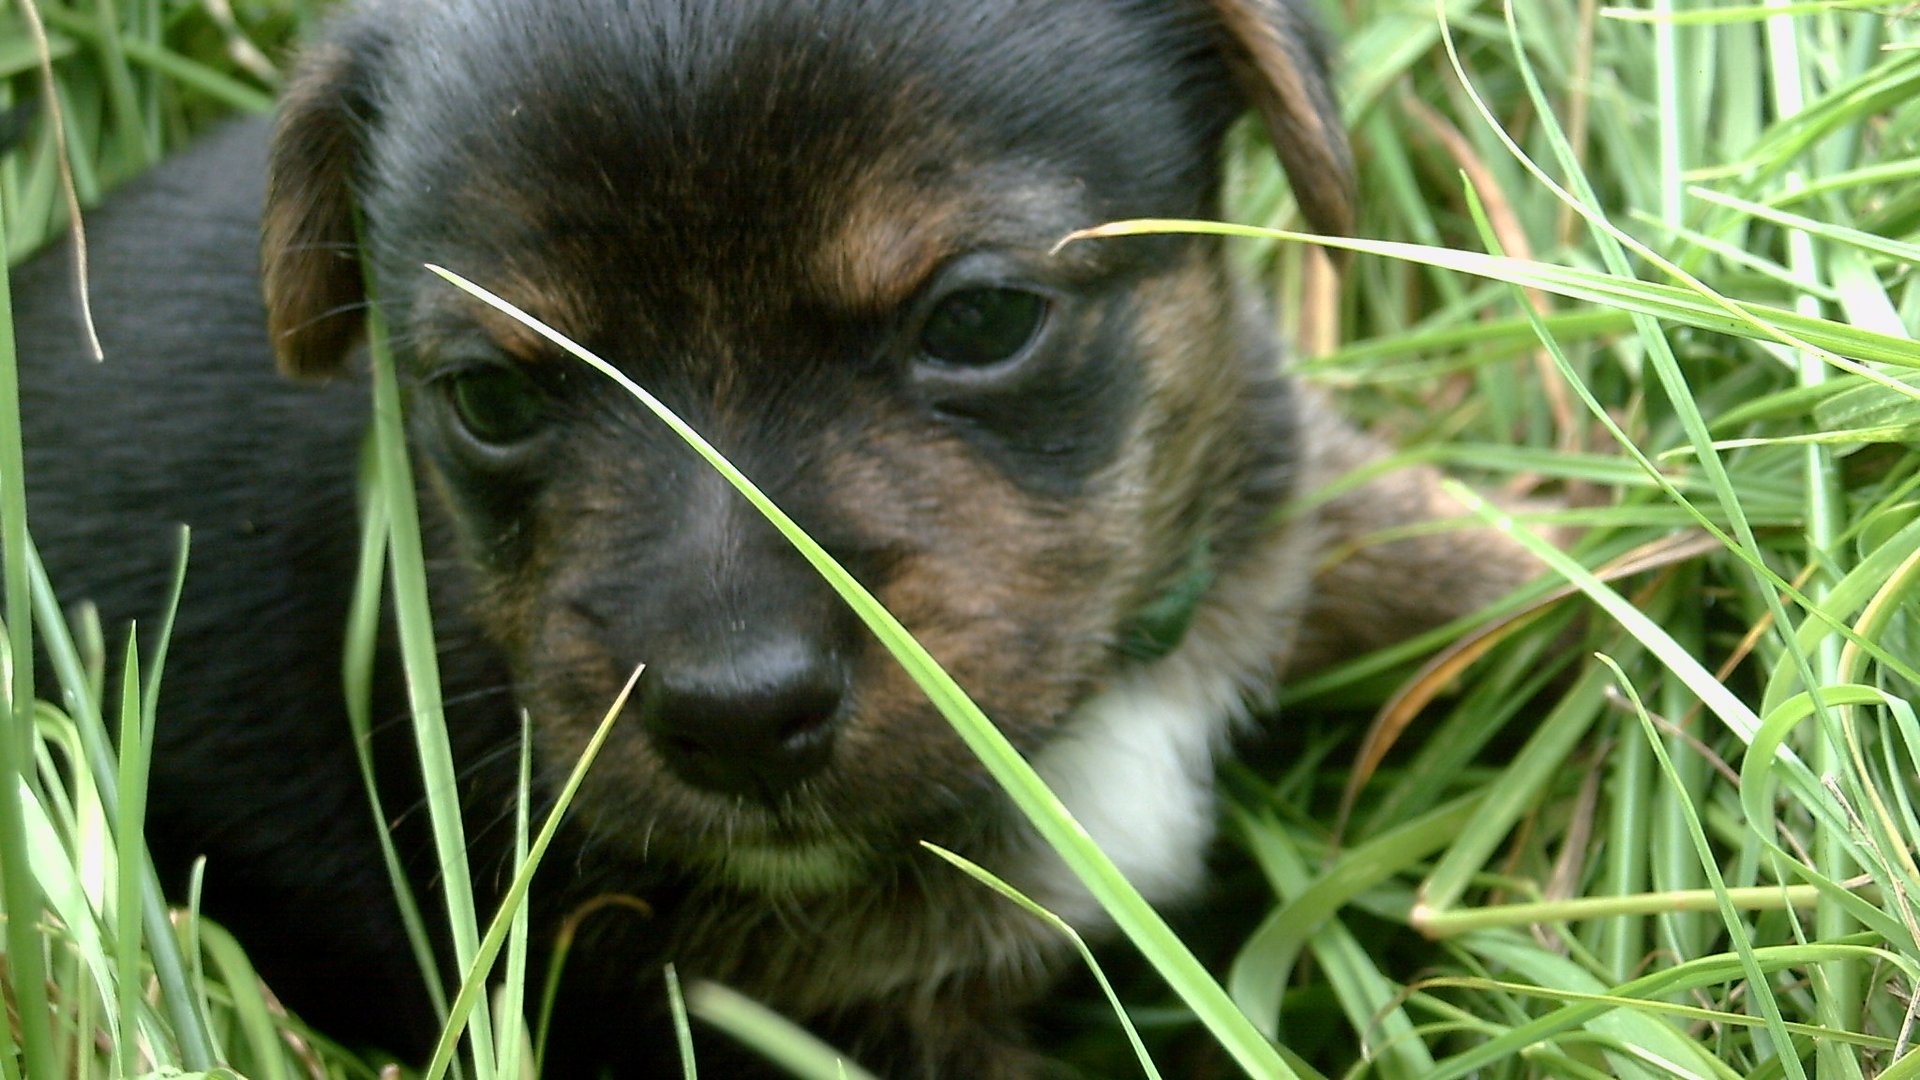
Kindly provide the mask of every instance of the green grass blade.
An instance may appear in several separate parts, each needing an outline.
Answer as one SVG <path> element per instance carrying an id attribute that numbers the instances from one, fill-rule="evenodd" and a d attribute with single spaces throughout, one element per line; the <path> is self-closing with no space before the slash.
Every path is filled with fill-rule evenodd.
<path id="1" fill-rule="evenodd" d="M 620 371 L 486 290 L 438 267 L 428 267 L 458 288 L 511 316 L 621 385 L 672 429 L 751 502 L 842 596 L 928 695 L 1010 797 L 1120 927 L 1251 1076 L 1288 1079 L 1296 1074 L 1239 1010 L 1176 935 L 1091 840 L 1023 758 L 918 642 L 845 570 L 754 485 L 687 424 Z"/>
<path id="2" fill-rule="evenodd" d="M 923 847 L 983 885 L 1018 905 L 1070 941 L 1099 985 L 1122 1029 L 1144 1074 L 1151 1080 L 1160 1080 L 1161 1075 L 1117 993 L 1084 938 L 1064 920 L 979 865 L 951 851 L 923 841 Z"/>
<path id="3" fill-rule="evenodd" d="M 6 915 L 6 955 L 20 1020 L 17 1029 L 0 1035 L 0 1052 L 11 1058 L 12 1040 L 17 1038 L 27 1075 L 52 1078 L 56 1069 L 43 948 L 36 929 L 43 903 L 40 887 L 30 866 L 21 857 L 27 850 L 26 769 L 34 698 L 32 627 L 23 453 L 19 426 L 20 400 L 9 286 L 4 270 L 0 270 L 0 544 L 4 549 L 4 609 L 11 681 L 0 701 L 0 901 Z M 11 207 L 0 202 L 0 237 L 7 234 Z"/>
<path id="4" fill-rule="evenodd" d="M 458 795 L 458 776 L 452 757 L 432 627 L 414 481 L 402 424 L 398 383 L 378 303 L 369 307 L 368 323 L 373 370 L 374 451 L 389 530 L 391 586 L 423 786 L 441 872 L 440 881 L 456 962 L 462 971 L 473 970 L 479 947 L 478 920 Z M 484 993 L 470 1004 L 474 1068 L 478 1080 L 492 1080 L 493 1027 Z"/>
<path id="5" fill-rule="evenodd" d="M 877 1080 L 872 1074 L 846 1061 L 843 1056 L 808 1032 L 750 998 L 720 984 L 700 980 L 686 989 L 687 1010 L 707 1023 L 717 1027 L 793 1075 L 808 1080 Z"/>
<path id="6" fill-rule="evenodd" d="M 698 1070 L 690 1023 L 684 996 L 675 966 L 670 963 L 665 965 L 663 972 L 676 1044 L 682 1066 L 683 1080 L 698 1080 Z"/>
<path id="7" fill-rule="evenodd" d="M 1665 285 L 1616 274 L 1511 257 L 1392 241 L 1334 237 L 1283 229 L 1186 219 L 1131 219 L 1076 232 L 1070 241 L 1176 232 L 1290 241 L 1367 254 L 1446 269 L 1674 323 L 1751 340 L 1777 343 L 1809 350 L 1831 365 L 1866 378 L 1881 379 L 1880 372 L 1861 367 L 1863 361 L 1908 368 L 1920 367 L 1920 351 L 1908 340 L 1760 303 L 1728 298 L 1708 289 Z"/>
<path id="8" fill-rule="evenodd" d="M 387 500 L 380 494 L 372 433 L 363 445 L 359 490 L 362 520 L 359 564 L 345 628 L 342 667 L 343 698 L 362 780 L 388 879 L 391 884 L 409 946 L 436 1016 L 444 1025 L 449 1010 L 439 964 L 434 957 L 432 941 L 416 895 L 395 844 L 377 778 L 373 749 L 372 705 L 374 670 L 381 627 L 381 603 L 386 566 L 388 529 Z"/>
<path id="9" fill-rule="evenodd" d="M 449 1020 L 424 1074 L 425 1080 L 440 1080 L 451 1065 L 461 1031 L 487 1000 L 487 978 L 500 951 L 520 918 L 531 882 L 587 772 L 601 750 L 641 673 L 637 667 L 606 713 L 558 794 L 526 856 L 519 864 L 486 931 L 465 968 L 463 980 L 449 1008 Z M 486 1046 L 475 1034 L 476 1046 Z"/>

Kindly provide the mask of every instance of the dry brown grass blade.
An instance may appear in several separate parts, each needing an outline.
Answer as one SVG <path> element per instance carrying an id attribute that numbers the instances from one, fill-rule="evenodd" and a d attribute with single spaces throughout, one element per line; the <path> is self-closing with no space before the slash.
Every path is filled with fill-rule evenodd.
<path id="1" fill-rule="evenodd" d="M 1312 248 L 1303 253 L 1300 288 L 1300 305 L 1295 343 L 1303 355 L 1312 358 L 1328 357 L 1340 344 L 1341 272 L 1324 249 Z"/>
<path id="2" fill-rule="evenodd" d="M 1428 660 L 1377 712 L 1347 777 L 1334 830 L 1335 842 L 1343 836 L 1358 795 L 1387 755 L 1426 707 L 1450 686 L 1461 673 L 1500 642 L 1512 637 L 1576 591 L 1571 585 L 1562 585 L 1526 608 L 1505 619 L 1487 625 L 1447 647 Z M 1720 550 L 1720 541 L 1707 533 L 1687 532 L 1664 537 L 1626 552 L 1597 571 L 1598 578 L 1608 582 L 1646 571 L 1674 565 Z"/>
<path id="3" fill-rule="evenodd" d="M 1536 256 L 1513 203 L 1472 144 L 1446 117 L 1413 94 L 1402 94 L 1402 107 L 1421 125 L 1420 129 L 1439 143 L 1476 190 L 1491 228 L 1505 254 L 1529 260 Z M 1537 348 L 1531 354 L 1540 387 L 1548 402 L 1562 449 L 1577 453 L 1582 447 L 1582 433 L 1572 396 L 1544 348 Z M 1544 317 L 1554 310 L 1550 297 L 1538 288 L 1522 288 L 1529 307 Z"/>
<path id="4" fill-rule="evenodd" d="M 82 323 L 91 355 L 97 361 L 104 360 L 104 349 L 99 339 L 92 312 L 87 249 L 80 203 L 70 161 L 64 111 L 53 69 L 51 46 L 35 0 L 23 0 L 22 10 L 37 53 L 47 118 L 53 134 L 58 174 L 68 211 L 75 261 L 76 294 Z"/>

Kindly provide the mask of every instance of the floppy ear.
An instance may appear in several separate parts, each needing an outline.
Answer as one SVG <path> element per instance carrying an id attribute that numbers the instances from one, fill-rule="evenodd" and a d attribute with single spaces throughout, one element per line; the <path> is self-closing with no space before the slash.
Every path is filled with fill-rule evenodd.
<path id="1" fill-rule="evenodd" d="M 281 371 L 295 377 L 326 377 L 343 371 L 348 353 L 362 337 L 365 295 L 354 227 L 355 185 L 363 156 L 365 131 L 373 119 L 371 74 L 385 42 L 367 20 L 344 28 L 304 54 L 280 107 L 269 155 L 266 199 L 262 225 L 262 266 L 270 339 Z"/>
<path id="2" fill-rule="evenodd" d="M 1355 198 L 1352 155 L 1328 75 L 1321 36 L 1316 26 L 1288 0 L 1209 0 L 1230 41 L 1225 55 L 1238 85 L 1260 113 L 1306 219 L 1324 234 L 1343 235 L 1353 230 Z"/>

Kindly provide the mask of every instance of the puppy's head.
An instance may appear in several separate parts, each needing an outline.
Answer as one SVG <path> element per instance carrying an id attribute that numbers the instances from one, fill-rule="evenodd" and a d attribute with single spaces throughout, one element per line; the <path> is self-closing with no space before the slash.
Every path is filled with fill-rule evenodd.
<path id="1" fill-rule="evenodd" d="M 306 376 L 339 370 L 354 341 L 362 292 L 353 214 L 402 365 L 418 459 L 454 523 L 481 627 L 508 659 L 550 768 L 566 769 L 631 667 L 648 664 L 637 702 L 591 777 L 578 811 L 601 836 L 752 885 L 834 882 L 923 838 L 955 842 L 986 815 L 991 783 L 911 682 L 779 536 L 636 402 L 536 337 L 422 272 L 433 261 L 479 281 L 620 367 L 699 428 L 887 604 L 1023 749 L 1038 751 L 1072 710 L 1126 665 L 1120 638 L 1202 549 L 1228 560 L 1249 493 L 1284 487 L 1286 431 L 1268 425 L 1274 355 L 1235 309 L 1215 240 L 1175 237 L 1051 248 L 1068 231 L 1118 218 L 1215 216 L 1222 133 L 1250 101 L 1266 119 L 1311 220 L 1332 232 L 1348 225 L 1348 161 L 1313 38 L 1281 0 L 965 0 L 451 0 L 362 7 L 311 52 L 280 116 L 265 227 L 267 301 L 282 366 Z"/>

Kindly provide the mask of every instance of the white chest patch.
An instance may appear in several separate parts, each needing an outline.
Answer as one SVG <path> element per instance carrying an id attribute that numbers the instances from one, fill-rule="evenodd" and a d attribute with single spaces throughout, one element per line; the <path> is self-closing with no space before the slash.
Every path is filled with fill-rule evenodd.
<path id="1" fill-rule="evenodd" d="M 1232 726 L 1245 715 L 1246 668 L 1214 655 L 1215 664 L 1195 664 L 1192 648 L 1131 674 L 1078 709 L 1060 736 L 1033 761 L 1039 774 L 1128 879 L 1150 902 L 1161 903 L 1183 899 L 1203 884 L 1205 851 L 1216 827 L 1213 782 L 1215 758 Z M 1107 926 L 1107 918 L 1066 865 L 1036 838 L 1030 860 L 1012 876 L 1028 895 L 1082 931 Z"/>
<path id="2" fill-rule="evenodd" d="M 1205 883 L 1205 859 L 1215 828 L 1214 768 L 1233 728 L 1248 719 L 1250 702 L 1268 695 L 1291 644 L 1295 616 L 1306 590 L 1313 534 L 1304 528 L 1278 531 L 1263 550 L 1213 587 L 1179 648 L 1161 660 L 1136 668 L 1074 711 L 1054 741 L 1035 756 L 1034 768 L 1145 899 L 1159 906 L 1192 897 Z M 1107 929 L 1112 922 L 1066 865 L 1035 833 L 1026 848 L 1006 869 L 1006 880 L 1084 933 Z"/>

